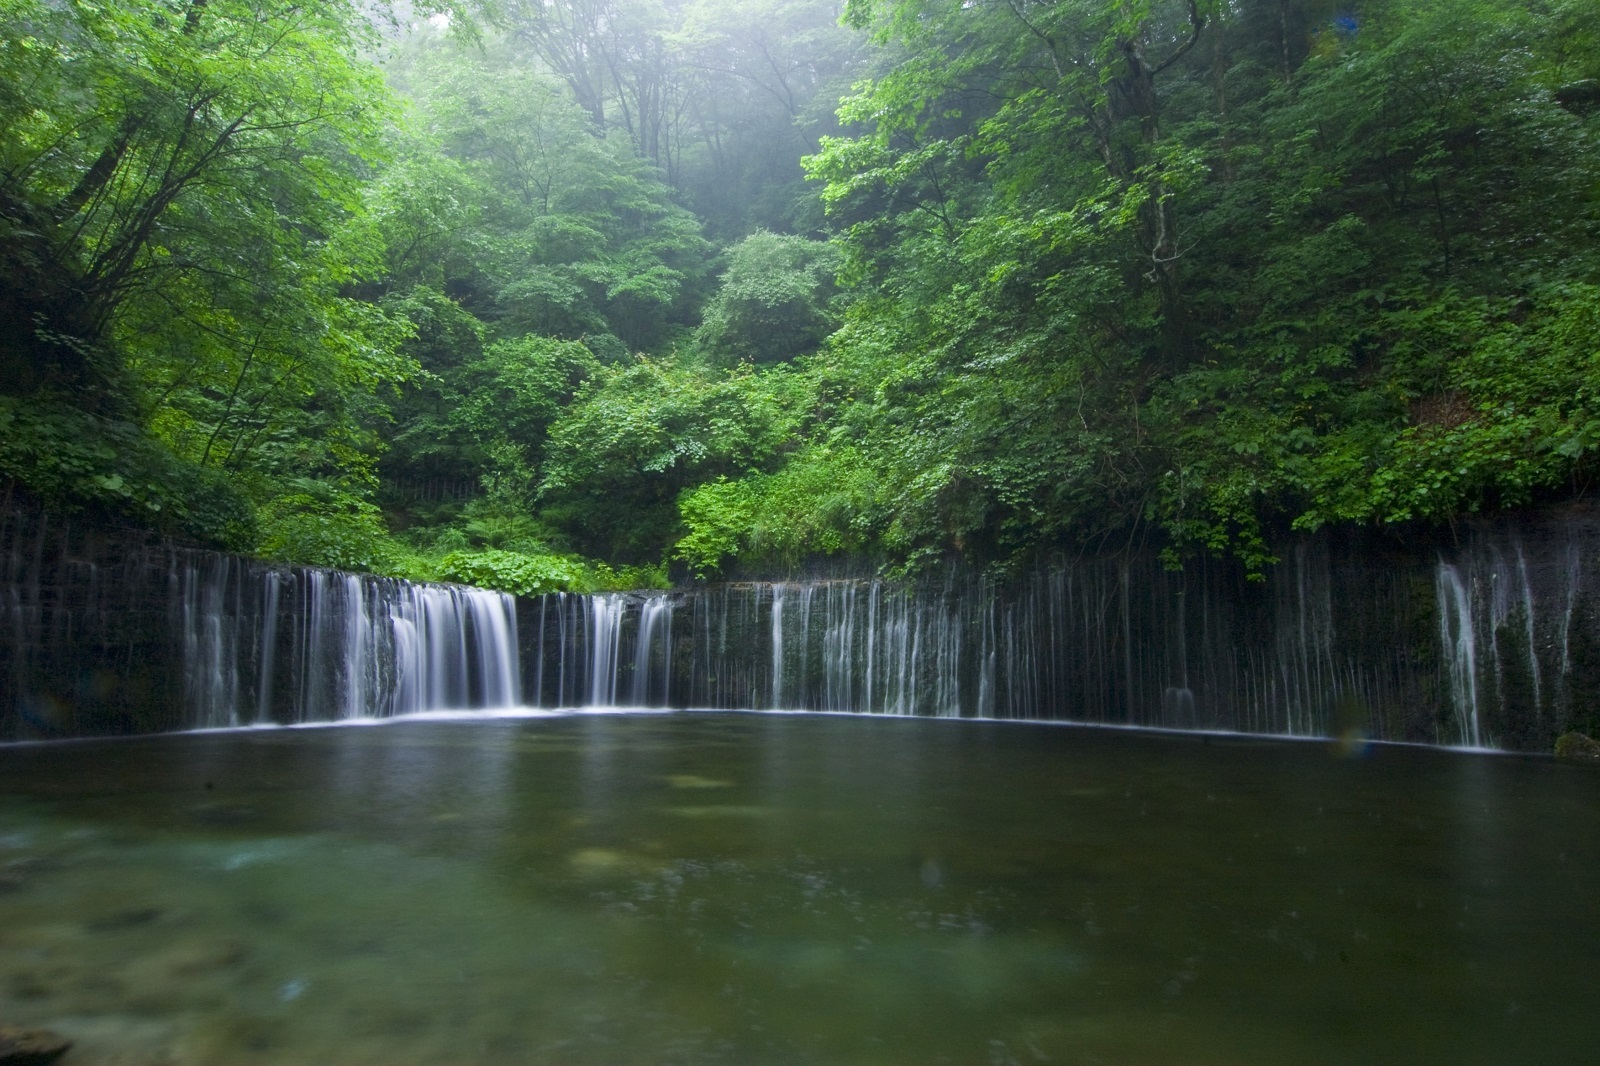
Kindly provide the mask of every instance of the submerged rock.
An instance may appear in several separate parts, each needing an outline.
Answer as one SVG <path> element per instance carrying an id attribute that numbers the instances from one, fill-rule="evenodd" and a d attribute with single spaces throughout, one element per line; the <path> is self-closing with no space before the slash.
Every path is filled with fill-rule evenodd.
<path id="1" fill-rule="evenodd" d="M 124 910 L 85 922 L 85 928 L 91 932 L 97 933 L 118 932 L 143 926 L 155 922 L 163 916 L 163 912 L 160 908 L 149 907 Z"/>
<path id="2" fill-rule="evenodd" d="M 676 774 L 667 776 L 665 780 L 675 789 L 706 789 L 731 787 L 731 782 L 723 781 L 690 774 Z"/>
<path id="3" fill-rule="evenodd" d="M 573 853 L 569 858 L 570 865 L 580 874 L 590 876 L 626 871 L 634 865 L 633 860 L 627 855 L 619 851 L 603 848 L 586 848 Z"/>
<path id="4" fill-rule="evenodd" d="M 243 804 L 222 802 L 214 802 L 195 805 L 189 808 L 190 817 L 195 821 L 204 825 L 228 827 L 246 824 L 259 819 L 262 814 L 258 808 Z"/>
<path id="5" fill-rule="evenodd" d="M 1600 761 L 1600 743 L 1586 735 L 1572 730 L 1560 736 L 1555 742 L 1554 753 L 1557 758 L 1578 761 Z"/>
<path id="6" fill-rule="evenodd" d="M 0 1026 L 0 1066 L 45 1066 L 56 1061 L 72 1046 L 72 1042 L 48 1030 Z"/>

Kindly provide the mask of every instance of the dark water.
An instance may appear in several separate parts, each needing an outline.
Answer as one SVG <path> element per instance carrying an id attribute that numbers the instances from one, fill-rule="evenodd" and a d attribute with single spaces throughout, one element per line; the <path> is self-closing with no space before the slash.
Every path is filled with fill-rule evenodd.
<path id="1" fill-rule="evenodd" d="M 71 1064 L 863 1064 L 1518 1064 L 1595 1062 L 1600 1037 L 1600 772 L 1533 759 L 1390 747 L 1347 760 L 1316 744 L 1098 731 L 1056 726 L 872 718 L 680 713 L 287 730 L 0 748 L 0 1021 L 49 1025 L 79 1040 Z"/>

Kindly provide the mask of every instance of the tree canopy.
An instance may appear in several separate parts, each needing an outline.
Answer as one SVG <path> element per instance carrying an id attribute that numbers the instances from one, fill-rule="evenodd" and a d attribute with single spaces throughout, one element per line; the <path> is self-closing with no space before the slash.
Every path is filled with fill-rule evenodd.
<path id="1" fill-rule="evenodd" d="M 1585 492 L 1600 431 L 1600 29 L 1576 0 L 976 0 L 693 0 L 552 0 L 418 5 L 392 11 L 342 0 L 0 0 L 0 451 L 0 478 L 56 507 L 91 509 L 200 541 L 306 562 L 536 589 L 650 582 L 844 553 L 911 568 L 955 555 L 1003 570 L 1052 551 L 1140 543 L 1233 555 L 1258 572 L 1285 533 L 1336 524 L 1406 525 Z"/>

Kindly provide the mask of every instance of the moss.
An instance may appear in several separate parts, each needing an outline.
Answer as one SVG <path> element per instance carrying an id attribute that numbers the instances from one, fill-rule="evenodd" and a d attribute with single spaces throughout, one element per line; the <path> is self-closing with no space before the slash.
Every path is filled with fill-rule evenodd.
<path id="1" fill-rule="evenodd" d="M 1576 761 L 1587 761 L 1600 762 L 1600 743 L 1585 734 L 1573 731 L 1562 734 L 1556 741 L 1554 747 L 1554 754 L 1558 758 Z"/>

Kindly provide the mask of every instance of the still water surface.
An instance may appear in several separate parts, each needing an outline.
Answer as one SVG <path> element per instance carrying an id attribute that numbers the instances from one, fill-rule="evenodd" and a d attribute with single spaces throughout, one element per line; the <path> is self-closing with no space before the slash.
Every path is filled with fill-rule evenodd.
<path id="1" fill-rule="evenodd" d="M 1580 1063 L 1600 1057 L 1600 771 L 1542 761 L 1401 747 L 1340 759 L 1320 745 L 1013 724 L 683 712 L 287 730 L 0 748 L 0 1022 L 49 1025 L 79 1040 L 63 1066 L 574 1064 L 1085 1064 L 1171 1066 Z"/>

